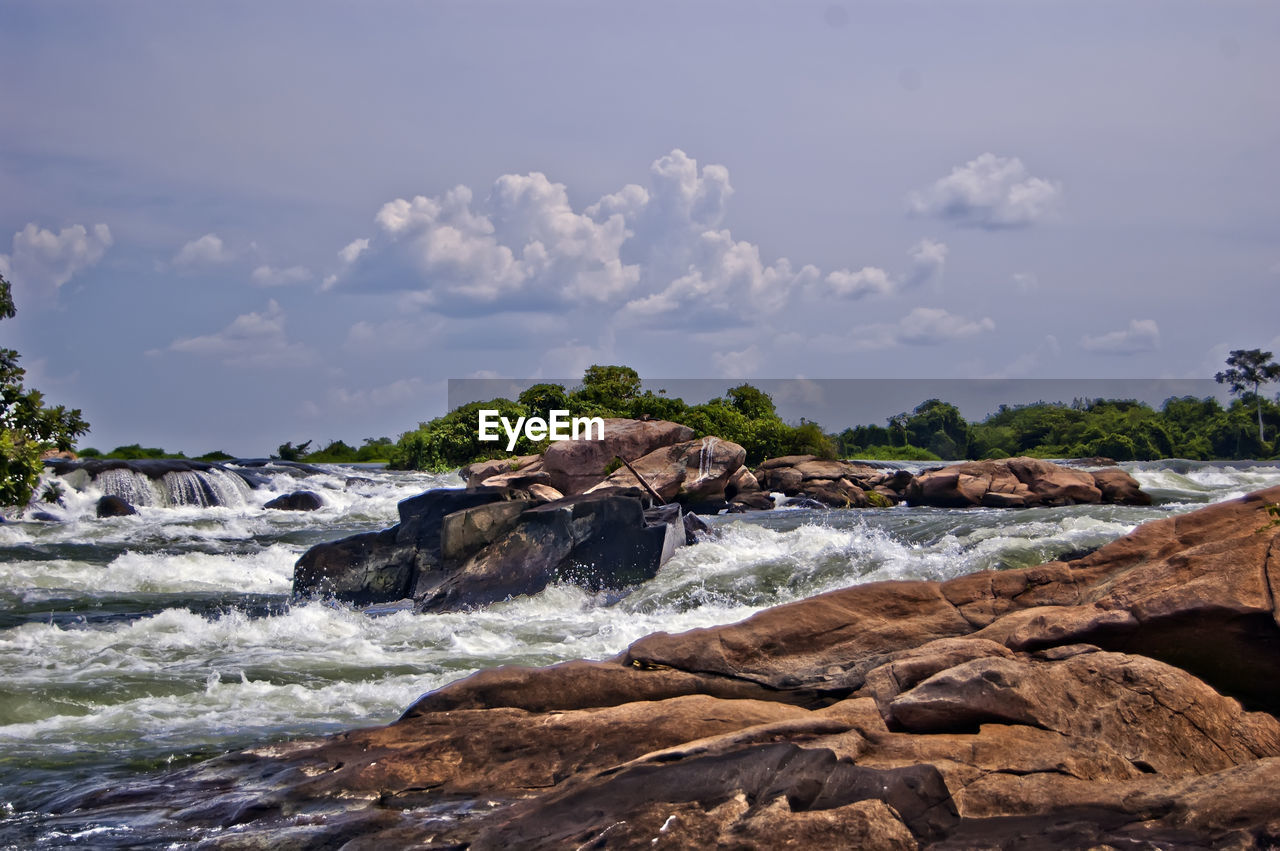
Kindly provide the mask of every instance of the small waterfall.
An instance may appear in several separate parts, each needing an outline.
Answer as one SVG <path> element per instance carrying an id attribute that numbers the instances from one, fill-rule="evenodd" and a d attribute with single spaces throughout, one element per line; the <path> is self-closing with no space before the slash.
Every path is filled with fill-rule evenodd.
<path id="1" fill-rule="evenodd" d="M 215 468 L 201 471 L 170 471 L 161 478 L 166 506 L 196 506 L 203 507 L 219 506 L 238 507 L 247 503 L 248 486 L 237 476 Z"/>
<path id="2" fill-rule="evenodd" d="M 711 436 L 703 437 L 699 452 L 699 472 L 697 481 L 700 482 L 712 476 L 714 457 L 714 449 L 719 440 L 717 437 Z"/>
<path id="3" fill-rule="evenodd" d="M 118 496 L 134 507 L 138 507 L 163 505 L 167 504 L 163 495 L 150 478 L 144 474 L 130 469 L 121 468 L 117 469 L 104 470 L 95 477 L 94 481 L 104 495 Z"/>

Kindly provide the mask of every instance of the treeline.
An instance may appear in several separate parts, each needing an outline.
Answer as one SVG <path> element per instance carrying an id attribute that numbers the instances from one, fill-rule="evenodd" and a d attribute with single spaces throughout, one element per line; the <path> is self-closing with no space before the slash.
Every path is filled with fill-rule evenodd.
<path id="1" fill-rule="evenodd" d="M 551 410 L 570 410 L 573 416 L 590 416 L 664 419 L 691 426 L 697 436 L 715 435 L 744 446 L 750 466 L 772 457 L 794 454 L 882 460 L 979 460 L 1024 455 L 1052 458 L 1100 456 L 1123 461 L 1177 457 L 1202 460 L 1275 457 L 1278 446 L 1261 438 L 1254 416 L 1260 416 L 1268 434 L 1280 432 L 1280 405 L 1247 392 L 1225 409 L 1215 398 L 1178 397 L 1167 400 L 1158 410 L 1139 401 L 1077 399 L 1069 403 L 1049 402 L 1003 407 L 980 422 L 968 423 L 955 405 L 935 398 L 887 420 L 887 425 L 863 425 L 828 434 L 816 423 L 802 419 L 798 425 L 787 424 L 778 415 L 771 397 L 748 383 L 729 388 L 723 396 L 693 406 L 659 391 L 642 390 L 637 371 L 624 366 L 592 366 L 585 372 L 581 386 L 570 391 L 558 384 L 537 384 L 512 400 L 503 398 L 466 404 L 403 435 L 390 449 L 389 466 L 395 469 L 450 470 L 472 462 L 507 456 L 505 441 L 480 442 L 477 421 L 480 409 L 494 409 L 514 423 L 519 417 L 547 417 Z M 548 444 L 531 442 L 522 435 L 514 448 L 516 455 L 542 452 Z"/>
<path id="2" fill-rule="evenodd" d="M 929 457 L 944 460 L 1003 458 L 1019 454 L 1050 458 L 1105 457 L 1121 461 L 1178 458 L 1202 460 L 1276 457 L 1277 442 L 1261 440 L 1255 417 L 1259 401 L 1266 432 L 1274 435 L 1280 428 L 1280 407 L 1272 401 L 1245 396 L 1225 408 L 1215 399 L 1184 396 L 1167 399 L 1158 410 L 1137 400 L 1075 400 L 1070 404 L 1041 402 L 1027 405 L 1003 406 L 979 423 L 968 423 L 953 404 L 931 398 L 912 411 L 889 418 L 887 426 L 869 425 L 847 429 L 835 437 L 841 457 L 884 457 L 895 449 L 928 453 Z"/>
<path id="3" fill-rule="evenodd" d="M 283 460 L 313 463 L 369 463 L 388 462 L 395 448 L 394 442 L 388 437 L 368 438 L 358 447 L 353 447 L 341 440 L 335 440 L 320 448 L 312 450 L 310 440 L 296 446 L 291 441 L 281 445 L 271 457 Z M 95 458 L 128 460 L 151 459 L 184 459 L 189 457 L 181 451 L 170 451 L 156 447 L 143 447 L 139 443 L 117 447 L 106 453 L 92 447 L 80 449 L 77 454 L 83 458 Z M 215 462 L 231 461 L 239 457 L 220 450 L 216 450 L 192 457 L 192 460 Z"/>
<path id="4" fill-rule="evenodd" d="M 518 417 L 536 416 L 546 418 L 552 410 L 570 410 L 575 417 L 649 418 L 673 421 L 690 426 L 698 437 L 712 435 L 738 443 L 747 450 L 747 464 L 755 464 L 767 458 L 791 454 L 811 454 L 834 458 L 838 450 L 835 440 L 815 423 L 802 420 L 798 425 L 787 424 L 777 415 L 772 398 L 748 383 L 729 389 L 724 396 L 694 406 L 660 391 L 641 390 L 641 380 L 636 370 L 621 366 L 592 366 L 585 372 L 581 386 L 570 391 L 558 384 L 537 384 L 520 393 L 515 401 L 503 398 L 466 404 L 399 437 L 389 463 L 393 469 L 451 470 L 475 461 L 507 456 L 505 441 L 487 442 L 479 441 L 478 420 L 480 409 L 496 410 L 514 423 Z M 545 450 L 547 442 L 535 443 L 521 435 L 514 449 L 516 454 L 533 454 Z"/>

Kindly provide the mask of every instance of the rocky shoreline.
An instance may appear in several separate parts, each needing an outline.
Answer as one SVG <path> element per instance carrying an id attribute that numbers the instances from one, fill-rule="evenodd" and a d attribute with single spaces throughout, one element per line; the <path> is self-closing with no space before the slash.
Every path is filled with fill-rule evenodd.
<path id="1" fill-rule="evenodd" d="M 894 581 L 853 586 L 761 612 L 739 624 L 642 638 L 612 660 L 484 671 L 424 696 L 390 726 L 255 748 L 166 776 L 145 804 L 174 823 L 203 827 L 208 848 L 778 847 L 951 848 L 1134 847 L 1272 847 L 1279 840 L 1280 714 L 1280 487 L 1150 523 L 1082 558 L 1029 568 L 967 575 L 944 582 Z M 108 812 L 137 806 L 147 795 L 135 790 L 105 790 L 63 805 Z"/>

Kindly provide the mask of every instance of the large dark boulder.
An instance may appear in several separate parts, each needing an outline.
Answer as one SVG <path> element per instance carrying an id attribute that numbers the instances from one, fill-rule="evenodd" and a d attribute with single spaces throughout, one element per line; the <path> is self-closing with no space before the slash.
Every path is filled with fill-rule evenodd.
<path id="1" fill-rule="evenodd" d="M 127 516 L 137 514 L 136 509 L 121 497 L 114 495 L 105 495 L 99 499 L 96 508 L 96 516 L 100 518 Z"/>
<path id="2" fill-rule="evenodd" d="M 266 503 L 263 508 L 277 510 L 300 511 L 315 511 L 323 507 L 323 501 L 318 495 L 311 491 L 299 491 L 280 496 Z"/>
<path id="3" fill-rule="evenodd" d="M 536 593 L 555 581 L 568 581 L 593 590 L 625 588 L 651 578 L 687 536 L 679 507 L 669 515 L 647 517 L 639 492 L 620 490 L 543 502 L 533 499 L 507 499 L 513 493 L 503 488 L 481 487 L 469 490 L 436 489 L 399 503 L 400 524 L 382 532 L 368 533 L 313 547 L 295 564 L 294 596 L 326 595 L 362 605 L 411 598 L 425 611 L 448 611 L 483 605 L 513 596 Z"/>

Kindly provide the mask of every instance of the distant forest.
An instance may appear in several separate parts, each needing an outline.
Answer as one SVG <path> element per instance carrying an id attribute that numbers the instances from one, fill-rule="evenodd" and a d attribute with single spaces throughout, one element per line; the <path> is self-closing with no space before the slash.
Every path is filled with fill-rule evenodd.
<path id="1" fill-rule="evenodd" d="M 937 460 L 992 459 L 1021 455 L 1051 458 L 1105 457 L 1119 461 L 1176 458 L 1199 459 L 1272 459 L 1280 454 L 1280 405 L 1258 393 L 1241 390 L 1226 408 L 1214 398 L 1177 397 L 1166 400 L 1158 409 L 1134 400 L 1078 399 L 1001 407 L 980 422 L 967 422 L 953 403 L 929 398 L 912 410 L 889 417 L 884 425 L 868 424 L 828 433 L 816 422 L 785 423 L 778 415 L 771 397 L 748 383 L 729 388 L 724 395 L 693 406 L 662 392 L 642 391 L 639 373 L 626 366 L 591 366 L 579 387 L 570 390 L 558 384 L 535 384 L 515 398 L 466 404 L 400 435 L 399 439 L 369 438 L 356 448 L 338 439 L 314 450 L 311 442 L 281 444 L 275 457 L 314 463 L 387 462 L 393 469 L 450 470 L 469 463 L 507 455 L 503 443 L 480 443 L 477 430 L 478 410 L 495 409 L 513 421 L 519 416 L 547 416 L 550 410 L 566 409 L 579 416 L 665 419 L 689 425 L 697 436 L 713 435 L 744 446 L 749 466 L 771 457 L 793 454 L 873 460 Z M 90 448 L 79 452 L 84 457 L 135 458 L 184 456 L 131 444 L 106 453 Z M 533 454 L 547 448 L 520 437 L 515 454 Z M 229 460 L 232 456 L 220 451 L 198 456 L 202 460 Z"/>

